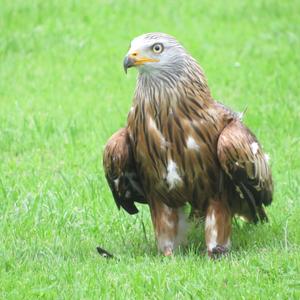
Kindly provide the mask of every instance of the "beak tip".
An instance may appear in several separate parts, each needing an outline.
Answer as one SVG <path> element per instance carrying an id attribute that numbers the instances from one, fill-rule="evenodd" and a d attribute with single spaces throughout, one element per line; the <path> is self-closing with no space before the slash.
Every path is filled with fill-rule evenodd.
<path id="1" fill-rule="evenodd" d="M 133 65 L 134 67 L 134 61 L 131 57 L 127 56 L 124 58 L 123 64 L 124 70 L 127 75 L 127 72 L 128 68 L 132 67 Z"/>

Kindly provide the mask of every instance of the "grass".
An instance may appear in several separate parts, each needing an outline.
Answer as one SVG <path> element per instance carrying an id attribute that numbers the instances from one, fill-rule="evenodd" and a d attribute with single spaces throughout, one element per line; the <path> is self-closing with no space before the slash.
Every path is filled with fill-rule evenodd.
<path id="1" fill-rule="evenodd" d="M 300 34 L 299 1 L 231 1 L 227 4 L 222 1 L 146 1 L 48 1 L 0 0 L 0 299 L 149 299 L 300 299 L 300 200 L 300 83 Z M 248 107 L 245 123 L 250 126 L 270 154 L 276 191 L 273 205 L 267 209 L 270 219 L 269 224 L 254 226 L 237 222 L 233 227 L 233 248 L 230 257 L 212 263 L 204 255 L 203 229 L 194 229 L 190 235 L 190 246 L 171 258 L 162 258 L 156 251 L 148 208 L 140 205 L 140 214 L 132 217 L 122 211 L 118 212 L 104 178 L 101 163 L 102 150 L 109 136 L 125 123 L 134 90 L 136 73 L 131 69 L 127 76 L 123 73 L 122 60 L 131 39 L 137 35 L 151 31 L 162 31 L 175 35 L 202 65 L 206 73 L 214 97 L 238 111 Z M 97 254 L 95 249 L 98 244 L 116 255 L 120 259 L 107 261 Z"/>

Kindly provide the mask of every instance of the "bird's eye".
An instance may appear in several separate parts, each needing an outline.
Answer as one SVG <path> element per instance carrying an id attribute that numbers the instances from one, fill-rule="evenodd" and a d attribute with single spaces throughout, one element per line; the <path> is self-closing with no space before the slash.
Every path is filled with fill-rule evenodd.
<path id="1" fill-rule="evenodd" d="M 163 50 L 164 49 L 162 44 L 161 43 L 157 43 L 153 45 L 152 48 L 153 52 L 157 54 L 161 53 Z"/>

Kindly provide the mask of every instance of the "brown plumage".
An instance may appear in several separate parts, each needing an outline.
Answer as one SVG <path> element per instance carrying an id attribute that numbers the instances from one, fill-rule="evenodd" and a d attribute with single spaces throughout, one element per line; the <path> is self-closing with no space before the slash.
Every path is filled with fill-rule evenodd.
<path id="1" fill-rule="evenodd" d="M 134 201 L 142 203 L 146 203 L 146 202 L 142 187 L 137 176 L 134 159 L 132 153 L 132 149 L 127 130 L 128 129 L 122 128 L 115 133 L 110 139 L 106 145 L 103 158 L 105 170 L 105 175 L 108 182 L 117 206 L 119 208 L 121 207 L 131 214 L 137 213 L 138 211 L 134 203 Z"/>
<path id="2" fill-rule="evenodd" d="M 196 213 L 205 218 L 205 237 L 209 255 L 227 252 L 230 245 L 231 219 L 236 213 L 251 222 L 268 220 L 263 206 L 272 203 L 272 179 L 267 160 L 257 139 L 242 123 L 239 116 L 212 98 L 202 71 L 197 63 L 173 37 L 158 32 L 141 36 L 133 40 L 129 54 L 125 57 L 124 64 L 125 69 L 132 66 L 138 67 L 139 75 L 132 108 L 128 115 L 127 126 L 114 134 L 106 145 L 103 162 L 107 179 L 118 207 L 122 207 L 130 213 L 136 213 L 135 201 L 149 204 L 159 249 L 166 255 L 170 255 L 176 247 L 185 240 L 185 220 L 183 208 L 188 202 Z"/>

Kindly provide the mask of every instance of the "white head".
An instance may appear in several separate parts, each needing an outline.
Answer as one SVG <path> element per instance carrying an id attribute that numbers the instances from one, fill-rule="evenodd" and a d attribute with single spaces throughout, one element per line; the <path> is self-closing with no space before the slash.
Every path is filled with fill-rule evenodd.
<path id="1" fill-rule="evenodd" d="M 130 45 L 130 48 L 124 60 L 124 68 L 126 72 L 129 67 L 137 67 L 140 74 L 144 73 L 151 74 L 156 74 L 161 71 L 175 73 L 181 71 L 188 56 L 185 50 L 174 37 L 163 33 L 147 33 L 133 39 Z"/>
<path id="2" fill-rule="evenodd" d="M 131 42 L 129 50 L 124 59 L 124 68 L 126 73 L 129 67 L 136 67 L 139 72 L 136 93 L 136 98 L 142 97 L 143 95 L 152 98 L 155 90 L 158 92 L 163 90 L 170 94 L 185 92 L 187 88 L 193 89 L 192 93 L 198 92 L 199 93 L 209 95 L 209 90 L 207 86 L 205 78 L 200 66 L 186 51 L 182 45 L 172 36 L 162 33 L 148 33 L 137 37 Z"/>

